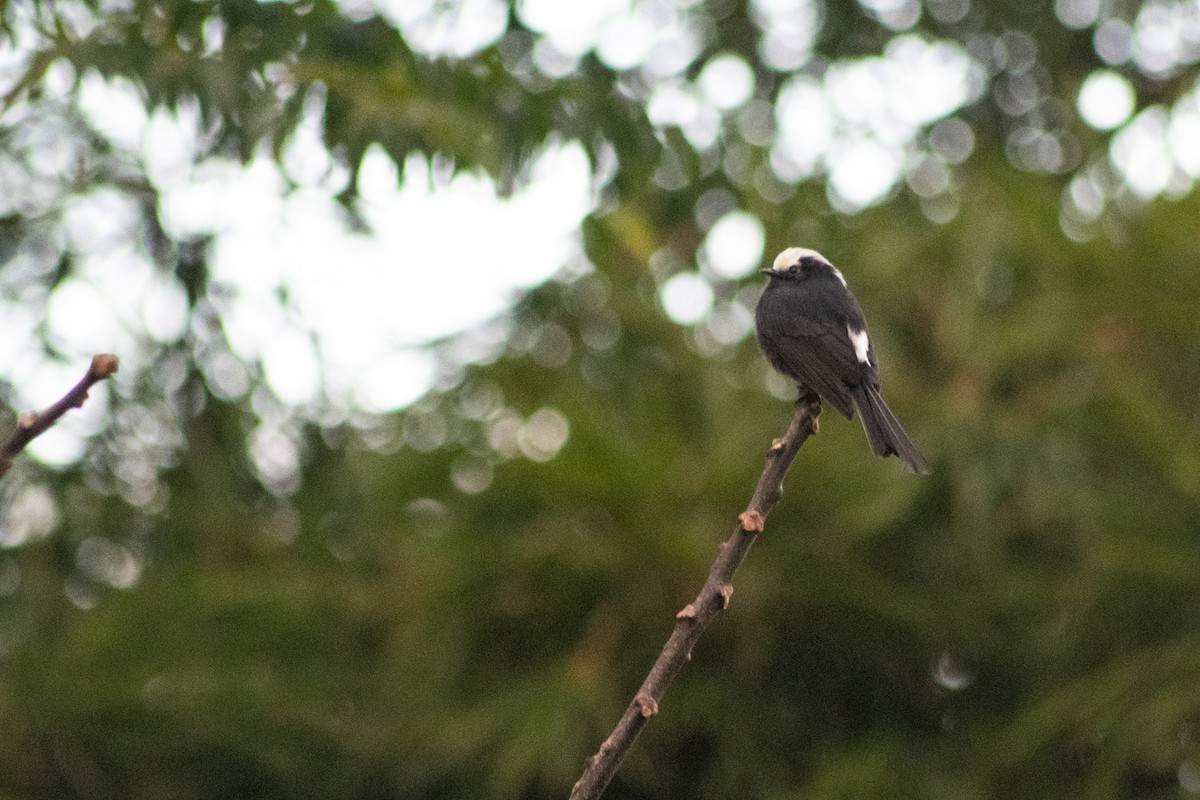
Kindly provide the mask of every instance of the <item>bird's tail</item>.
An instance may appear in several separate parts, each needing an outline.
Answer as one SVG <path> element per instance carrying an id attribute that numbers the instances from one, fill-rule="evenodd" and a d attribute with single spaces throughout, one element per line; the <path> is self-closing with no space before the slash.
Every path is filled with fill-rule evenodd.
<path id="1" fill-rule="evenodd" d="M 930 475 L 930 468 L 925 458 L 885 402 L 876 387 L 869 384 L 861 384 L 854 389 L 855 403 L 872 450 L 879 457 L 894 455 L 912 471 L 922 475 Z"/>

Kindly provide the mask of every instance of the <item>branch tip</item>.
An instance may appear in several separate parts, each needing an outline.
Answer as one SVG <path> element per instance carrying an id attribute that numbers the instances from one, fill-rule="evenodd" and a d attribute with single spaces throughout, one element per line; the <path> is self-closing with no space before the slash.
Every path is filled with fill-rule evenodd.
<path id="1" fill-rule="evenodd" d="M 14 431 L 0 446 L 0 476 L 4 475 L 12 465 L 15 457 L 35 438 L 43 433 L 56 423 L 69 409 L 81 407 L 88 397 L 88 388 L 118 371 L 118 357 L 109 353 L 94 356 L 85 376 L 59 400 L 40 413 L 31 412 L 20 415 Z"/>
<path id="2" fill-rule="evenodd" d="M 119 368 L 119 359 L 116 355 L 109 353 L 94 355 L 89 370 L 89 376 L 95 380 L 102 380 L 109 377 L 117 372 Z"/>
<path id="3" fill-rule="evenodd" d="M 694 619 L 697 613 L 694 604 L 689 603 L 689 604 L 679 611 L 676 615 L 676 620 L 687 620 Z"/>

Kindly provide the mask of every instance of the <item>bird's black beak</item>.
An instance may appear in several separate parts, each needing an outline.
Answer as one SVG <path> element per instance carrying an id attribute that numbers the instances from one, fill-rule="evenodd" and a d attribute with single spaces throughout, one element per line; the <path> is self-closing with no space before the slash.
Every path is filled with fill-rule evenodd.
<path id="1" fill-rule="evenodd" d="M 776 274 L 773 269 L 767 268 L 762 270 L 761 268 L 760 273 L 770 276 L 772 276 Z"/>

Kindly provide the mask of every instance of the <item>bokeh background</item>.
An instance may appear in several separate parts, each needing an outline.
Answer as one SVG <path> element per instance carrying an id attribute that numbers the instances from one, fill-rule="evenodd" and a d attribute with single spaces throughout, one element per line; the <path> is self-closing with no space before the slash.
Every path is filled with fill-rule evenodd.
<path id="1" fill-rule="evenodd" d="M 786 245 L 816 247 L 843 269 L 869 315 L 888 399 L 934 464 L 928 480 L 871 457 L 859 426 L 830 412 L 791 470 L 784 498 L 738 576 L 732 608 L 708 632 L 608 792 L 608 798 L 1181 798 L 1200 794 L 1200 9 L 1196 0 L 1009 2 L 994 0 L 529 0 L 31 1 L 0 6 L 0 387 L 9 415 L 48 404 L 79 378 L 93 352 L 117 352 L 123 370 L 26 452 L 0 485 L 0 798 L 562 798 L 624 708 L 750 494 L 769 441 L 785 429 L 795 388 L 771 373 L 752 338 L 760 267 Z"/>

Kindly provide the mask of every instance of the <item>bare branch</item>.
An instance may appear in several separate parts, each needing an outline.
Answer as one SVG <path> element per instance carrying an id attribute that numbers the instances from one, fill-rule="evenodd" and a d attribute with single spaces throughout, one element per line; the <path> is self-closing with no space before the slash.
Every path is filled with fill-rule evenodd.
<path id="1" fill-rule="evenodd" d="M 609 783 L 646 722 L 658 712 L 662 697 L 683 664 L 690 659 L 693 647 L 709 623 L 728 606 L 733 592 L 732 579 L 764 525 L 765 519 L 781 497 L 783 479 L 798 451 L 810 435 L 817 431 L 821 404 L 819 399 L 811 395 L 800 398 L 786 435 L 773 443 L 752 498 L 732 534 L 720 547 L 718 555 L 697 598 L 677 613 L 673 631 L 645 680 L 616 726 L 595 755 L 589 758 L 582 776 L 571 791 L 570 800 L 598 800 Z"/>
<path id="2" fill-rule="evenodd" d="M 94 356 L 86 374 L 70 391 L 54 404 L 40 413 L 31 412 L 21 415 L 17 422 L 17 426 L 7 441 L 0 445 L 0 476 L 4 476 L 11 467 L 16 456 L 35 438 L 47 430 L 70 409 L 81 407 L 88 396 L 89 389 L 96 383 L 109 377 L 117 372 L 119 363 L 117 356 L 110 354 L 100 354 Z"/>

